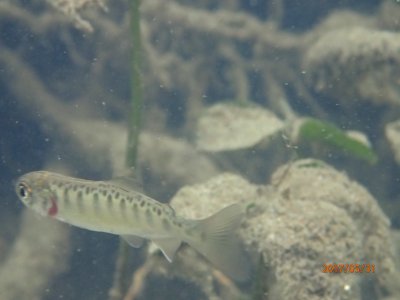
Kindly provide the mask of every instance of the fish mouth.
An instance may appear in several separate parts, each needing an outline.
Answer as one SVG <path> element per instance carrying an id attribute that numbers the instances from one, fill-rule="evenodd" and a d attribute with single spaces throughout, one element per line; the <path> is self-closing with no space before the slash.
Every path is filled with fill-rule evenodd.
<path id="1" fill-rule="evenodd" d="M 17 191 L 18 191 L 19 185 L 20 187 L 21 182 L 23 182 L 23 176 L 21 176 L 19 177 L 16 179 L 14 179 L 10 182 L 12 182 L 12 186 L 14 186 L 14 190 Z"/>

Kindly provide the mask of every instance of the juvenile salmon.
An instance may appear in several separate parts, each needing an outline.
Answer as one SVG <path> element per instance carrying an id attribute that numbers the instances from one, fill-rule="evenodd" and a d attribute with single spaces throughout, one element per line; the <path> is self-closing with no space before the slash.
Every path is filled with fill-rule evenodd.
<path id="1" fill-rule="evenodd" d="M 16 193 L 25 205 L 41 215 L 48 216 L 73 225 L 90 230 L 110 233 L 120 235 L 133 247 L 140 247 L 145 239 L 150 239 L 159 247 L 170 263 L 181 243 L 185 242 L 194 248 L 224 273 L 239 281 L 247 279 L 249 271 L 244 254 L 236 237 L 233 232 L 240 224 L 244 212 L 240 204 L 234 204 L 224 208 L 215 214 L 205 219 L 199 220 L 191 220 L 183 218 L 177 215 L 171 206 L 159 202 L 137 191 L 121 181 L 94 181 L 79 179 L 45 171 L 39 171 L 26 174 L 19 178 L 16 184 Z"/>

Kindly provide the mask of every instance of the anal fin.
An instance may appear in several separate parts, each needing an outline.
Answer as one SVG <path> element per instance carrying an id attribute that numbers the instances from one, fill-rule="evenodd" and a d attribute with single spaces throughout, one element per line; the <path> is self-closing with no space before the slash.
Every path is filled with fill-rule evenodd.
<path id="1" fill-rule="evenodd" d="M 142 246 L 144 239 L 140 237 L 133 235 L 122 235 L 121 238 L 122 238 L 131 246 L 135 248 L 138 248 Z"/>
<path id="2" fill-rule="evenodd" d="M 181 243 L 181 240 L 176 238 L 162 238 L 160 239 L 152 239 L 152 240 L 160 249 L 169 262 L 172 262 L 173 259 L 175 254 Z"/>

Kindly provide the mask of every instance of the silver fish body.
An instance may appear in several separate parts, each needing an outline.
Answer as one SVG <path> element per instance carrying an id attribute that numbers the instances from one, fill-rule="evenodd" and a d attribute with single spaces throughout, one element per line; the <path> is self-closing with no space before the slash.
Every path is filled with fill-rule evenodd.
<path id="1" fill-rule="evenodd" d="M 140 247 L 144 239 L 149 239 L 158 245 L 168 260 L 172 260 L 182 241 L 187 243 L 197 250 L 223 272 L 235 279 L 240 281 L 248 279 L 249 271 L 244 254 L 233 232 L 240 224 L 243 214 L 242 207 L 238 204 L 234 204 L 225 208 L 208 218 L 201 220 L 190 220 L 177 216 L 172 208 L 167 204 L 163 204 L 121 183 L 112 181 L 94 181 L 79 179 L 45 171 L 38 171 L 26 174 L 19 178 L 16 185 L 16 193 L 25 205 L 43 216 L 48 216 L 79 227 L 91 230 L 121 235 L 133 247 Z"/>

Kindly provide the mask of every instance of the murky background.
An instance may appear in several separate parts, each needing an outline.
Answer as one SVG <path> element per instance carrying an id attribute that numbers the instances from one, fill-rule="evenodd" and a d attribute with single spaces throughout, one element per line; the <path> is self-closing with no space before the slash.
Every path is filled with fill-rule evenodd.
<path id="1" fill-rule="evenodd" d="M 132 117 L 132 48 L 139 44 L 131 29 L 131 7 L 129 1 L 75 0 L 1 0 L 0 9 L 0 299 L 126 299 L 399 299 L 399 259 L 400 193 L 399 185 L 400 141 L 400 4 L 396 1 L 239 1 L 189 1 L 145 0 L 140 5 L 141 47 L 142 51 L 140 77 L 143 92 L 137 166 L 146 194 L 162 202 L 170 202 L 179 215 L 194 218 L 205 217 L 234 202 L 246 204 L 247 212 L 239 234 L 248 252 L 254 275 L 247 283 L 236 283 L 217 271 L 191 249 L 183 246 L 171 265 L 154 248 L 131 249 L 128 267 L 120 274 L 115 262 L 122 258 L 119 237 L 76 228 L 37 216 L 25 209 L 14 193 L 14 180 L 26 172 L 43 169 L 94 180 L 108 179 L 126 172 L 127 135 Z M 375 265 L 375 272 L 329 274 L 322 272 L 323 263 Z"/>

